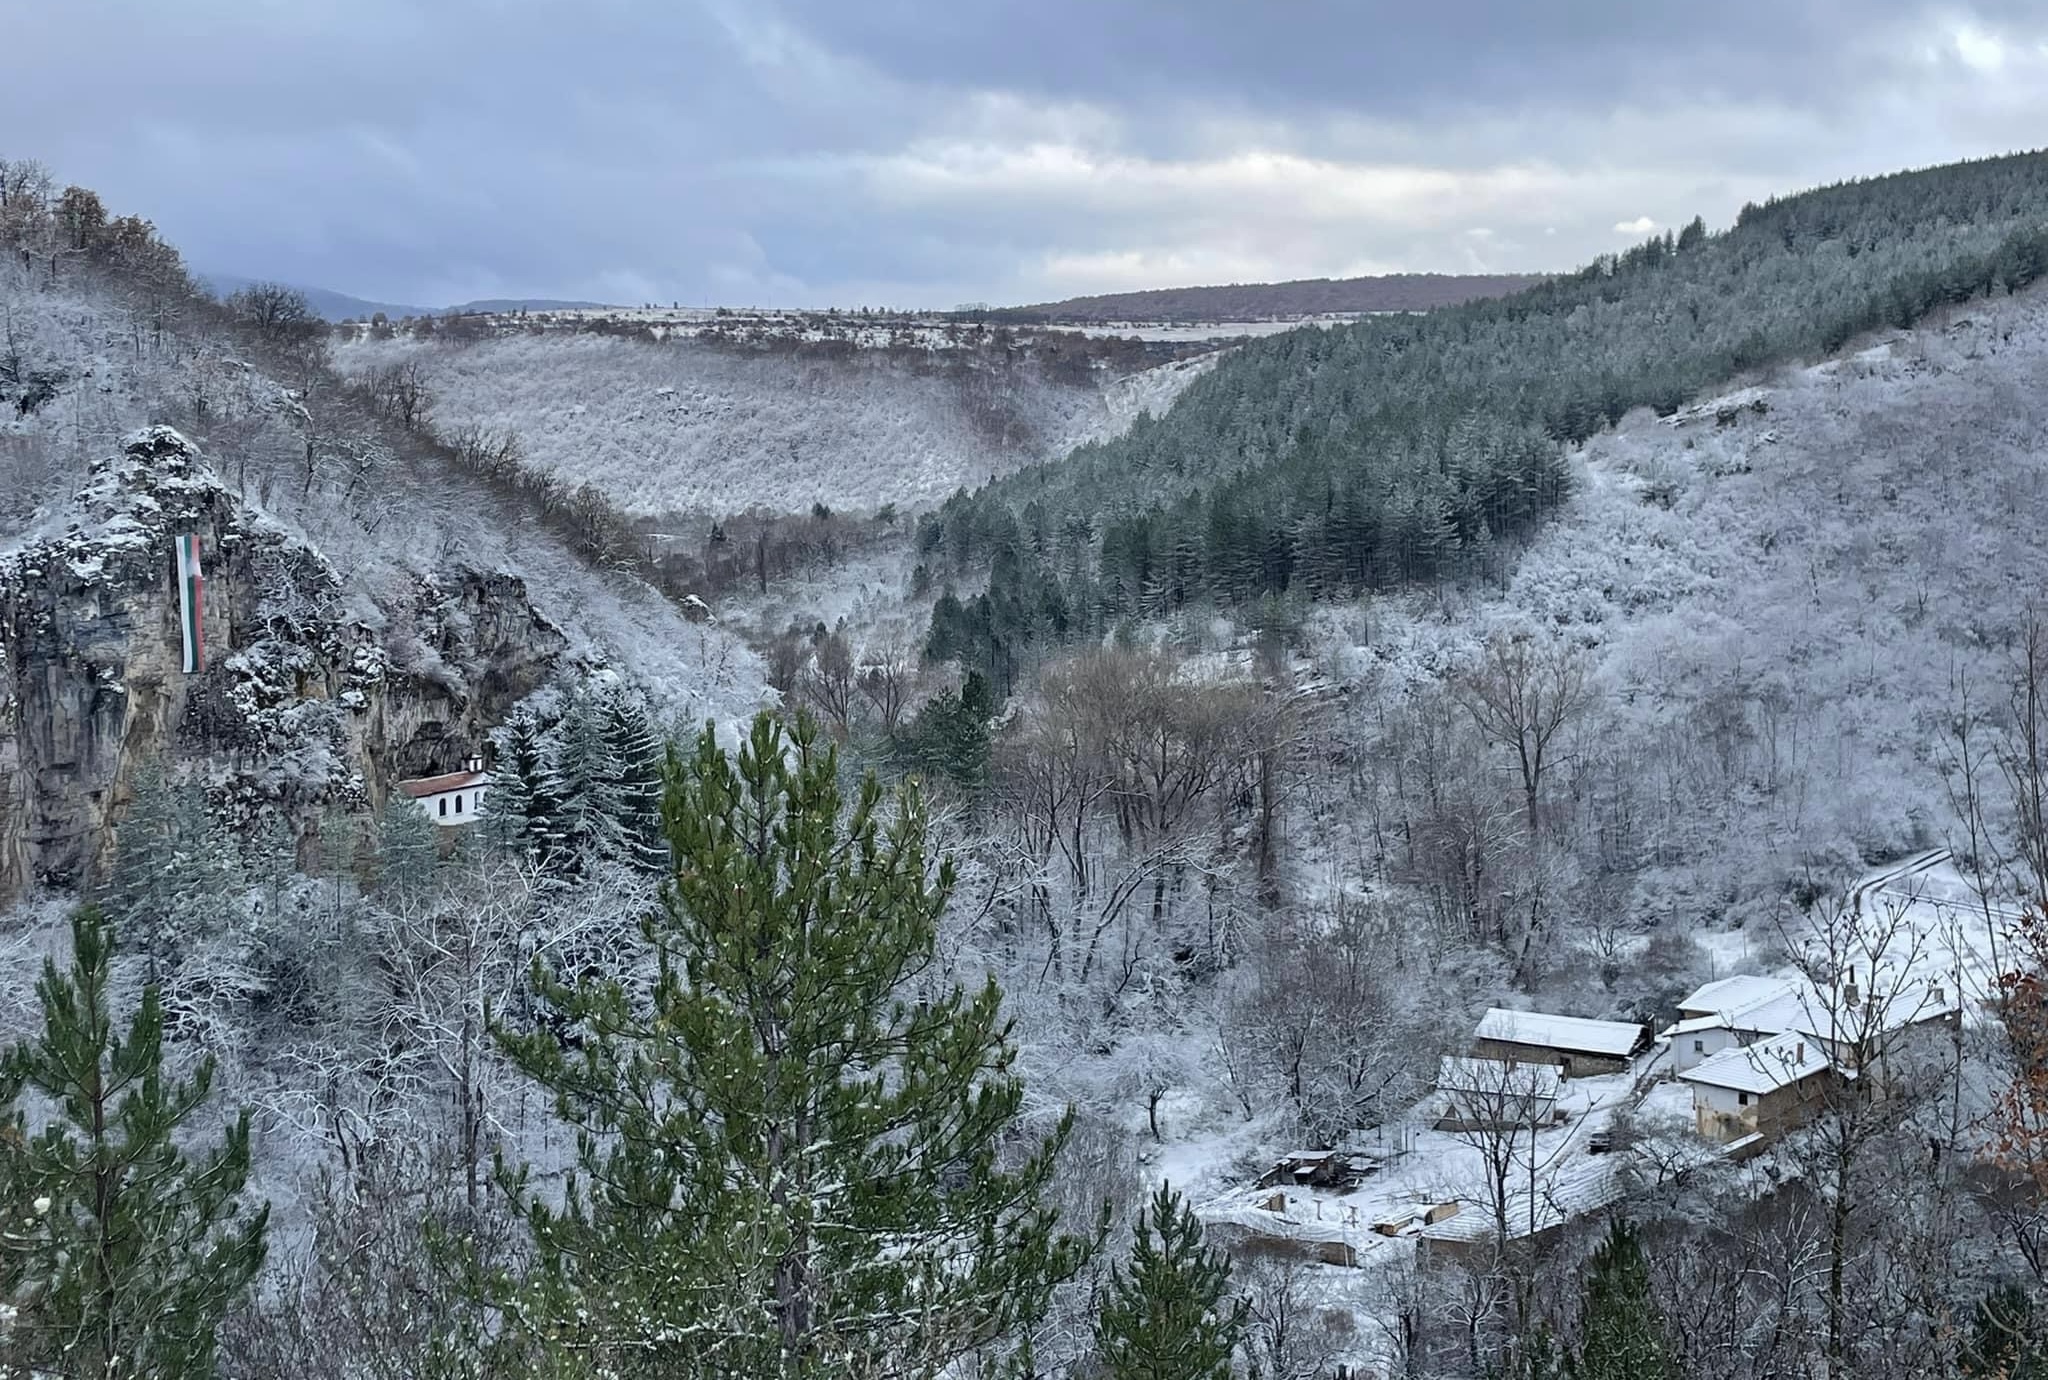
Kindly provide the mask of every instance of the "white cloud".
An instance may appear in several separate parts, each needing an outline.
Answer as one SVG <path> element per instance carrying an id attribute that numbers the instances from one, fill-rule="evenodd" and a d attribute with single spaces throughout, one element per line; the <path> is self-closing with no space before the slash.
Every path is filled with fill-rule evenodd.
<path id="1" fill-rule="evenodd" d="M 1993 73 L 2000 71 L 2006 64 L 2006 48 L 1999 36 L 1965 23 L 1957 28 L 1953 36 L 1954 51 L 1964 65 L 1978 72 Z"/>
<path id="2" fill-rule="evenodd" d="M 1725 22 L 1694 15 L 1703 48 L 1618 25 L 1610 54 L 1641 59 L 1619 83 L 1523 81 L 1507 68 L 1460 76 L 1402 54 L 1395 81 L 1349 85 L 1311 79 L 1339 24 L 1308 54 L 1223 0 L 1205 8 L 1214 24 L 1144 25 L 1145 3 L 1079 46 L 1057 20 L 1076 0 L 996 7 L 935 28 L 914 13 L 921 5 L 845 6 L 823 0 L 618 0 L 567 31 L 536 1 L 301 0 L 245 25 L 233 52 L 149 0 L 74 0 L 33 10 L 22 50 L 44 59 L 0 69 L 0 127 L 37 130 L 36 155 L 158 222 L 201 266 L 316 283 L 390 300 L 429 301 L 443 293 L 934 305 L 1201 281 L 1399 271 L 1568 268 L 1633 237 L 1701 215 L 1723 227 L 1743 203 L 1829 181 L 2021 148 L 2048 131 L 2048 26 L 2019 0 L 1817 0 L 1754 68 L 1716 69 Z M 108 88 L 146 93 L 125 106 L 74 102 L 63 83 L 89 64 Z M 1417 18 L 1401 36 L 1463 45 L 1465 35 Z M 207 82 L 155 83 L 164 69 L 207 71 Z M 1860 22 L 1828 23 L 1831 4 Z"/>

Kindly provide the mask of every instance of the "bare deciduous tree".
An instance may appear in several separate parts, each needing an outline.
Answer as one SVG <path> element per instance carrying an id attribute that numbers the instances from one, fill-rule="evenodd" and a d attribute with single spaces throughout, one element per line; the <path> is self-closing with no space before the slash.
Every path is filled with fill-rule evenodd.
<path id="1" fill-rule="evenodd" d="M 892 639 L 864 649 L 856 683 L 860 693 L 875 711 L 884 732 L 893 735 L 898 728 L 916 682 L 916 657 L 902 641 Z"/>
<path id="2" fill-rule="evenodd" d="M 320 333 L 322 323 L 301 291 L 276 283 L 254 283 L 232 292 L 224 303 L 235 319 L 267 342 L 280 345 L 300 345 Z"/>
<path id="3" fill-rule="evenodd" d="M 1560 731 L 1590 704 L 1592 695 L 1584 653 L 1564 642 L 1540 642 L 1532 637 L 1501 634 L 1490 640 L 1479 665 L 1457 682 L 1457 699 L 1484 734 L 1514 750 L 1524 793 L 1526 829 L 1532 839 L 1540 834 L 1540 792 L 1553 745 Z"/>
<path id="4" fill-rule="evenodd" d="M 816 641 L 811 659 L 802 676 L 801 685 L 805 697 L 842 737 L 849 731 L 856 692 L 856 666 L 851 646 L 843 632 L 833 632 Z"/>

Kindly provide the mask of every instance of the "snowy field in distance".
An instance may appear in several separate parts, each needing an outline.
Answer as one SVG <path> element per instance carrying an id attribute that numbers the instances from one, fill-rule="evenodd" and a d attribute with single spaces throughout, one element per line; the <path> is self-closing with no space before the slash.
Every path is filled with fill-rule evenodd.
<path id="1" fill-rule="evenodd" d="M 694 344 L 564 332 L 508 335 L 466 344 L 366 339 L 336 348 L 338 365 L 353 374 L 409 359 L 425 366 L 433 396 L 432 422 L 444 436 L 474 426 L 518 436 L 529 464 L 577 484 L 592 483 L 630 514 L 650 516 L 696 511 L 735 512 L 757 505 L 780 511 L 807 511 L 815 501 L 850 511 L 939 501 L 961 485 L 973 485 L 1121 432 L 1144 410 L 1162 411 L 1214 356 L 1186 359 L 1091 384 L 1058 384 L 1029 364 L 998 370 L 962 355 L 959 367 L 930 367 L 863 350 L 842 359 L 731 351 Z"/>

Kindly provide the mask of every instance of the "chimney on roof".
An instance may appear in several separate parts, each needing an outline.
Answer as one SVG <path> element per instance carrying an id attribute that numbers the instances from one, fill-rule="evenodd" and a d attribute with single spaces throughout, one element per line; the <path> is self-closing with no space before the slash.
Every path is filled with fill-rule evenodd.
<path id="1" fill-rule="evenodd" d="M 464 771 L 471 773 L 481 773 L 484 769 L 484 758 L 480 755 L 472 755 L 464 760 Z"/>
<path id="2" fill-rule="evenodd" d="M 1803 1039 L 1797 1042 L 1795 1053 L 1795 1063 L 1803 1063 L 1805 1058 L 1806 1048 Z"/>

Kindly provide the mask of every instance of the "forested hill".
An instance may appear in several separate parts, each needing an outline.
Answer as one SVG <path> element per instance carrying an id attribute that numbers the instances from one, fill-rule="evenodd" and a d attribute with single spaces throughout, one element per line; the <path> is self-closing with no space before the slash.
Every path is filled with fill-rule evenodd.
<path id="1" fill-rule="evenodd" d="M 920 551 L 933 578 L 991 568 L 991 595 L 940 599 L 929 651 L 1007 676 L 1020 646 L 1092 633 L 1124 617 L 1161 614 L 1194 600 L 1241 603 L 1274 593 L 1338 594 L 1457 572 L 1499 538 L 1522 536 L 1565 496 L 1564 450 L 1644 404 L 1664 412 L 1750 368 L 1833 351 L 1868 328 L 1909 325 L 1936 306 L 2023 287 L 2048 271 L 2048 153 L 2035 152 L 1861 180 L 1744 207 L 1732 229 L 1711 234 L 1701 221 L 1517 294 L 1422 315 L 1377 317 L 1338 329 L 1302 329 L 1247 344 L 1184 393 L 1161 419 L 1143 419 L 1124 436 L 954 498 L 920 524 Z"/>
<path id="2" fill-rule="evenodd" d="M 1078 297 L 1000 311 L 993 315 L 1012 319 L 1066 323 L 1137 321 L 1240 321 L 1331 314 L 1422 311 L 1510 293 L 1544 281 L 1543 275 L 1521 274 L 1460 275 L 1428 273 L 1160 289 Z"/>

